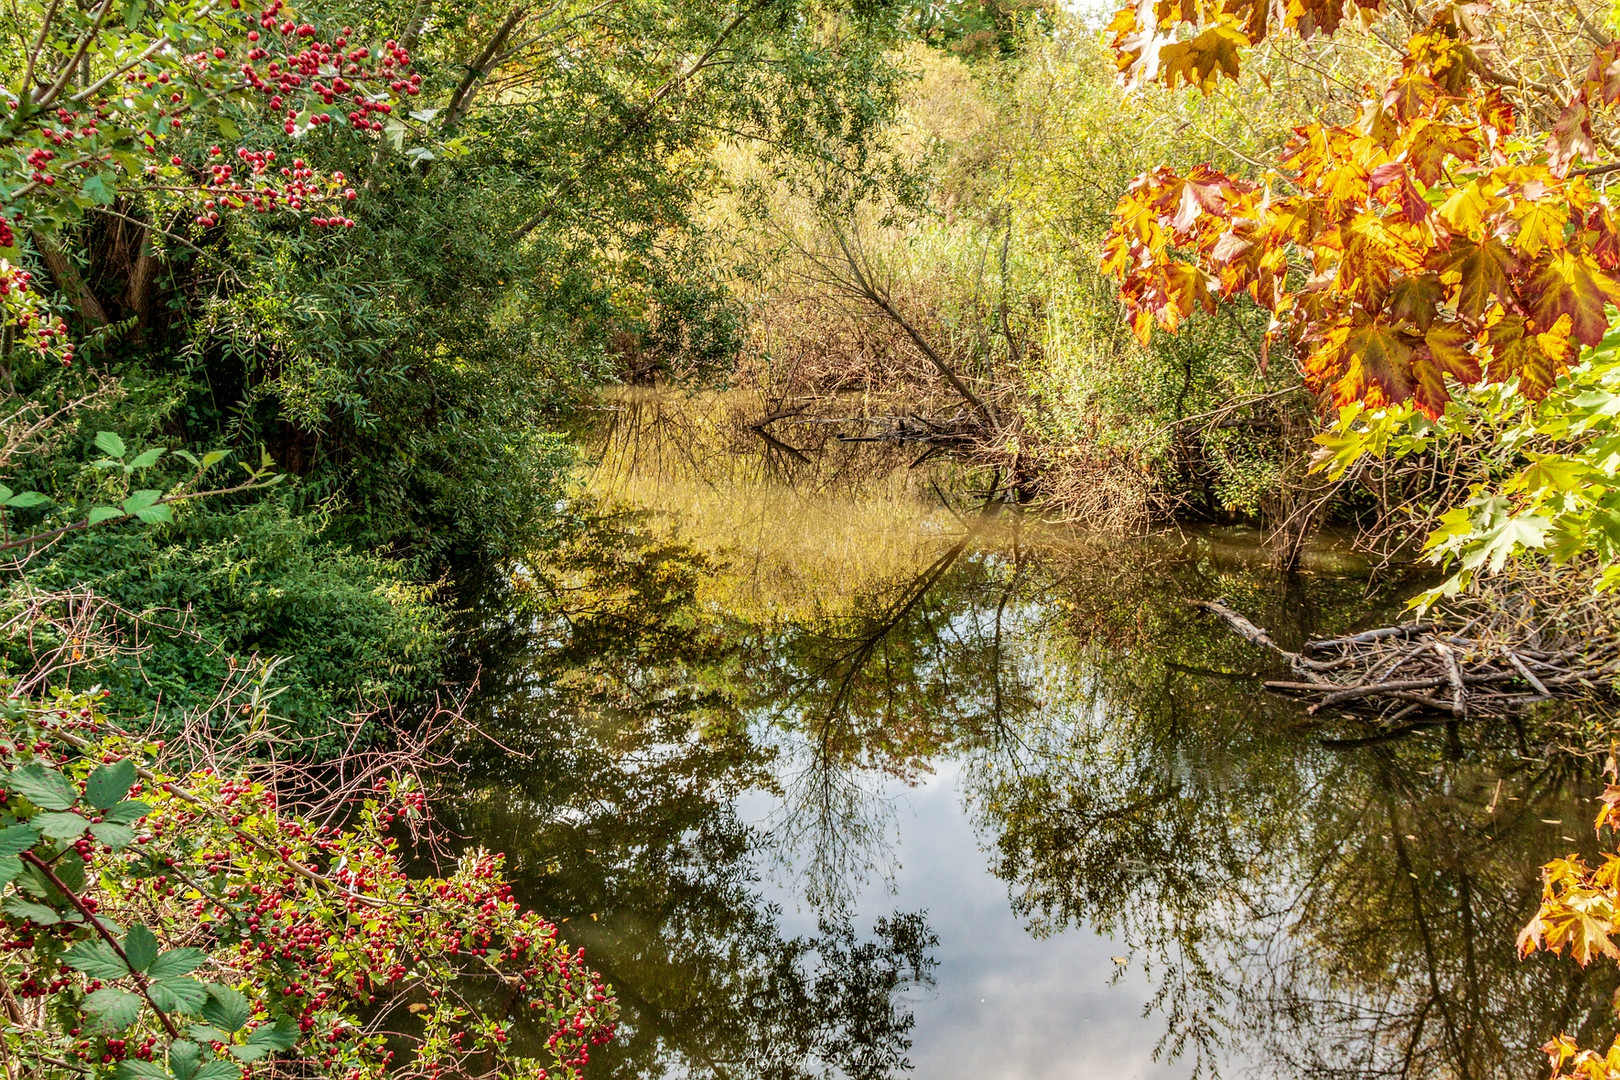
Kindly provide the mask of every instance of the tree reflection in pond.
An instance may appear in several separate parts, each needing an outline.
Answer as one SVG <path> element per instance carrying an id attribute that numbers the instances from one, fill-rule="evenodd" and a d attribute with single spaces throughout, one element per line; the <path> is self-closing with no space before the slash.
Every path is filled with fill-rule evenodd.
<path id="1" fill-rule="evenodd" d="M 1273 575 L 1215 541 L 1090 545 L 1000 524 L 945 538 L 917 570 L 781 620 L 746 619 L 702 598 L 701 584 L 725 566 L 631 516 L 580 531 L 557 559 L 481 619 L 486 669 L 477 722 L 505 747 L 475 753 L 457 825 L 508 856 L 528 902 L 570 920 L 568 932 L 612 978 L 626 1006 L 624 1035 L 593 1068 L 599 1076 L 874 1077 L 903 1073 L 917 998 L 907 987 L 928 980 L 934 939 L 922 915 L 897 913 L 860 938 L 846 913 L 866 877 L 883 870 L 894 823 L 885 793 L 952 761 L 978 832 L 1013 907 L 1037 936 L 1085 925 L 1113 935 L 1154 981 L 1166 1053 L 1189 1073 L 1241 1061 L 1245 1072 L 1317 1077 L 1509 1077 L 1536 1072 L 1535 1046 L 1562 1029 L 1601 1045 L 1611 1036 L 1614 967 L 1515 957 L 1512 940 L 1539 900 L 1539 863 L 1573 848 L 1589 849 L 1594 769 L 1576 757 L 1527 754 L 1555 720 L 1387 738 L 1344 717 L 1317 719 L 1258 691 L 1265 657 L 1185 605 L 1187 599 L 1223 595 L 1285 640 L 1370 619 L 1365 581 L 1327 569 L 1308 575 Z M 760 877 L 784 865 L 799 899 L 822 913 L 818 935 L 789 937 Z M 778 809 L 765 827 L 741 820 L 735 804 L 748 791 L 770 793 Z"/>

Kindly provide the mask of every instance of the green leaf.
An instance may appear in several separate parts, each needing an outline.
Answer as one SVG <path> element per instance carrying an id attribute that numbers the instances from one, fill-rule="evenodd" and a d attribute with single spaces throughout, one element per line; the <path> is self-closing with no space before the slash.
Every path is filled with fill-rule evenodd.
<path id="1" fill-rule="evenodd" d="M 8 883 L 20 875 L 23 869 L 23 862 L 15 856 L 0 856 L 0 886 Z"/>
<path id="2" fill-rule="evenodd" d="M 117 180 L 116 174 L 109 170 L 94 175 L 85 180 L 80 188 L 80 194 L 96 205 L 107 205 L 115 201 L 117 194 L 116 184 Z"/>
<path id="3" fill-rule="evenodd" d="M 14 895 L 7 898 L 0 907 L 7 913 L 19 918 L 25 918 L 41 926 L 53 926 L 63 921 L 59 912 L 45 905 L 26 900 L 19 896 Z"/>
<path id="4" fill-rule="evenodd" d="M 201 1047 L 196 1043 L 186 1040 L 176 1040 L 169 1045 L 168 1061 L 176 1080 L 192 1080 L 198 1070 L 201 1060 Z"/>
<path id="5" fill-rule="evenodd" d="M 126 446 L 122 439 L 115 433 L 106 431 L 99 431 L 95 437 L 94 443 L 98 450 L 112 458 L 122 459 L 126 452 Z"/>
<path id="6" fill-rule="evenodd" d="M 125 513 L 133 515 L 155 504 L 162 496 L 162 492 L 155 489 L 143 489 L 135 492 L 123 501 L 122 508 Z"/>
<path id="7" fill-rule="evenodd" d="M 45 810 L 68 810 L 78 801 L 78 789 L 61 772 L 36 764 L 30 764 L 14 770 L 7 781 L 7 787 L 24 796 L 35 805 Z"/>
<path id="8" fill-rule="evenodd" d="M 123 949 L 131 967 L 137 972 L 144 972 L 158 956 L 159 944 L 154 934 L 145 925 L 135 925 L 128 931 L 122 944 Z"/>
<path id="9" fill-rule="evenodd" d="M 167 1012 L 196 1013 L 208 1002 L 208 996 L 202 984 L 191 978 L 180 976 L 152 981 L 147 988 L 154 1004 Z"/>
<path id="10" fill-rule="evenodd" d="M 137 779 L 137 770 L 133 761 L 127 758 L 119 761 L 101 765 L 91 773 L 86 782 L 85 797 L 91 806 L 99 810 L 110 810 L 123 800 Z"/>
<path id="11" fill-rule="evenodd" d="M 37 827 L 45 837 L 53 840 L 66 841 L 77 839 L 89 824 L 88 820 L 75 812 L 50 812 L 37 815 L 29 822 Z"/>
<path id="12" fill-rule="evenodd" d="M 239 128 L 231 119 L 222 115 L 217 115 L 212 119 L 224 139 L 233 142 L 240 141 L 242 136 Z"/>
<path id="13" fill-rule="evenodd" d="M 191 465 L 195 467 L 200 464 L 198 459 L 188 451 L 182 449 L 173 451 L 172 454 Z"/>
<path id="14" fill-rule="evenodd" d="M 243 1073 L 240 1067 L 228 1061 L 222 1060 L 213 1060 L 197 1071 L 191 1080 L 241 1080 Z"/>
<path id="15" fill-rule="evenodd" d="M 151 964 L 146 973 L 150 978 L 163 979 L 186 975 L 203 965 L 207 959 L 207 954 L 197 948 L 183 947 L 164 952 Z"/>
<path id="16" fill-rule="evenodd" d="M 128 1027 L 138 1019 L 144 1003 L 139 995 L 108 987 L 104 987 L 95 991 L 86 997 L 83 1004 L 84 1011 L 96 1018 L 95 1030 L 110 1033 L 120 1031 Z"/>
<path id="17" fill-rule="evenodd" d="M 119 1080 L 169 1080 L 170 1075 L 167 1069 L 159 1063 L 130 1058 L 120 1062 L 113 1075 Z"/>
<path id="18" fill-rule="evenodd" d="M 166 452 L 164 448 L 159 447 L 146 450 L 129 462 L 129 467 L 133 469 L 146 468 L 156 463 Z"/>
<path id="19" fill-rule="evenodd" d="M 113 851 L 121 851 L 133 844 L 136 838 L 135 830 L 127 825 L 109 822 L 91 823 L 88 830 L 96 840 Z"/>
<path id="20" fill-rule="evenodd" d="M 251 1004 L 248 998 L 234 988 L 220 984 L 209 984 L 206 988 L 209 999 L 201 1008 L 201 1015 L 212 1023 L 229 1032 L 237 1031 L 246 1024 L 251 1015 Z"/>
<path id="21" fill-rule="evenodd" d="M 232 1045 L 228 1047 L 228 1052 L 234 1057 L 246 1063 L 250 1063 L 268 1055 L 273 1052 L 271 1047 L 260 1045 L 256 1045 L 251 1044 Z"/>
<path id="22" fill-rule="evenodd" d="M 150 813 L 151 808 L 146 802 L 136 800 L 121 802 L 106 811 L 104 817 L 107 822 L 118 824 L 133 824 L 143 817 Z"/>
<path id="23" fill-rule="evenodd" d="M 273 1025 L 263 1025 L 254 1030 L 247 1040 L 249 1045 L 261 1045 L 276 1050 L 290 1049 L 298 1042 L 299 1032 L 296 1022 L 284 1018 Z"/>
<path id="24" fill-rule="evenodd" d="M 170 505 L 164 504 L 143 508 L 134 512 L 136 517 L 143 522 L 150 524 L 168 523 L 173 521 L 173 515 Z"/>
<path id="25" fill-rule="evenodd" d="M 214 450 L 204 454 L 201 460 L 201 468 L 208 469 L 224 460 L 229 456 L 229 450 Z"/>
<path id="26" fill-rule="evenodd" d="M 77 892 L 83 889 L 86 880 L 85 863 L 75 850 L 69 849 L 57 858 L 53 868 L 57 878 L 69 889 Z M 49 894 L 53 899 L 61 895 L 52 885 L 49 890 Z M 77 921 L 77 912 L 66 915 L 67 921 Z"/>
<path id="27" fill-rule="evenodd" d="M 16 855 L 28 850 L 39 840 L 40 832 L 31 825 L 14 825 L 0 830 L 0 855 Z"/>
<path id="28" fill-rule="evenodd" d="M 125 962 L 109 944 L 99 939 L 79 941 L 63 954 L 63 959 L 70 967 L 100 981 L 110 981 L 124 977 L 129 974 L 129 969 Z"/>
<path id="29" fill-rule="evenodd" d="M 12 508 L 23 509 L 35 507 L 52 501 L 49 497 L 36 491 L 26 491 L 9 497 L 4 500 L 4 505 Z"/>
<path id="30" fill-rule="evenodd" d="M 122 9 L 124 28 L 133 30 L 138 27 L 141 20 L 144 16 L 146 6 L 144 0 L 126 0 Z"/>
<path id="31" fill-rule="evenodd" d="M 88 524 L 93 526 L 107 521 L 123 517 L 123 511 L 116 507 L 99 506 L 92 508 L 88 515 Z"/>

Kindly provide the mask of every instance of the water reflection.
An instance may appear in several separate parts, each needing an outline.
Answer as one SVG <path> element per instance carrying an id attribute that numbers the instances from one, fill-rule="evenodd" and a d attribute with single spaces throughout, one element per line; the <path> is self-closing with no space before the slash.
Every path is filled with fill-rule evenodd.
<path id="1" fill-rule="evenodd" d="M 945 982 L 1000 963 L 959 934 L 935 938 L 992 872 L 1006 906 L 1034 937 L 1103 933 L 1121 955 L 1118 975 L 1149 1008 L 1164 1076 L 1231 1071 L 1314 1077 L 1491 1077 L 1534 1073 L 1536 1046 L 1561 1029 L 1603 1046 L 1612 1035 L 1616 969 L 1513 955 L 1513 937 L 1539 899 L 1538 864 L 1555 854 L 1587 848 L 1595 769 L 1577 757 L 1526 753 L 1552 738 L 1557 718 L 1387 738 L 1350 717 L 1311 718 L 1257 691 L 1265 657 L 1188 607 L 1187 599 L 1224 595 L 1285 642 L 1358 625 L 1394 599 L 1328 564 L 1309 574 L 1275 575 L 1216 538 L 1099 545 L 1021 527 L 1013 516 L 968 518 L 905 572 L 828 595 L 783 619 L 741 613 L 704 591 L 729 570 L 644 516 L 620 514 L 577 527 L 558 557 L 477 614 L 485 669 L 477 723 L 499 742 L 470 749 L 456 826 L 508 855 L 525 900 L 563 918 L 625 1001 L 624 1036 L 592 1067 L 598 1077 L 875 1077 L 904 1074 L 909 1056 L 929 1059 L 929 1077 L 984 1076 L 982 1065 L 933 1055 L 928 1039 L 995 1043 L 1005 1032 L 944 1030 Z M 871 916 L 905 830 L 950 830 L 949 815 L 970 820 L 982 850 L 918 899 L 926 910 Z M 1050 1034 L 1010 1057 L 1006 1075 L 1079 1075 L 1052 1059 L 1087 1019 L 1046 1010 L 1037 984 L 1020 1007 Z M 1101 989 L 1116 971 L 1112 962 L 1072 973 Z M 947 770 L 960 798 L 938 799 L 934 771 Z"/>

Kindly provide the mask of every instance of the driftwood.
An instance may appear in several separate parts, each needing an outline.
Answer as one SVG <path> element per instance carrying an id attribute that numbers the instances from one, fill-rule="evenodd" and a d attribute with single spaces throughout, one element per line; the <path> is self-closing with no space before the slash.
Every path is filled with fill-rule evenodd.
<path id="1" fill-rule="evenodd" d="M 1550 646 L 1540 641 L 1508 640 L 1491 628 L 1480 628 L 1471 623 L 1450 631 L 1433 622 L 1411 622 L 1342 637 L 1308 642 L 1297 653 L 1280 647 L 1266 632 L 1220 600 L 1194 602 L 1194 606 L 1219 617 L 1240 636 L 1285 658 L 1298 679 L 1266 681 L 1266 690 L 1307 700 L 1311 714 L 1329 707 L 1379 715 L 1392 722 L 1417 713 L 1437 713 L 1454 718 L 1507 716 L 1531 704 L 1554 699 L 1612 695 L 1620 673 L 1620 641 L 1587 639 L 1576 645 Z"/>

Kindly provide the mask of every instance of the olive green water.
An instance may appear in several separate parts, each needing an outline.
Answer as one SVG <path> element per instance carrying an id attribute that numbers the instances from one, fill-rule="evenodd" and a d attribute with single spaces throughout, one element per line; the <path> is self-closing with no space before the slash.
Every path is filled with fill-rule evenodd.
<path id="1" fill-rule="evenodd" d="M 934 1080 L 1228 1076 L 1528 1077 L 1543 1071 L 1535 1047 L 1560 1030 L 1608 1045 L 1615 966 L 1514 956 L 1514 936 L 1538 900 L 1540 862 L 1589 848 L 1595 765 L 1547 746 L 1565 734 L 1554 720 L 1383 733 L 1344 717 L 1315 718 L 1259 689 L 1270 659 L 1188 606 L 1187 599 L 1223 595 L 1286 643 L 1363 626 L 1398 609 L 1398 586 L 1379 593 L 1334 551 L 1316 551 L 1302 574 L 1271 572 L 1242 533 L 1103 544 L 1015 519 L 942 516 L 916 501 L 917 560 L 886 575 L 851 572 L 848 588 L 762 616 L 738 567 L 749 565 L 748 530 L 738 528 L 722 560 L 679 542 L 680 509 L 648 519 L 622 514 L 573 543 L 550 587 L 497 595 L 476 614 L 484 671 L 474 719 L 498 743 L 468 748 L 453 825 L 507 855 L 522 899 L 555 917 L 613 982 L 624 1010 L 620 1038 L 590 1063 L 595 1078 L 919 1077 Z M 711 513 L 687 532 L 727 533 Z"/>

